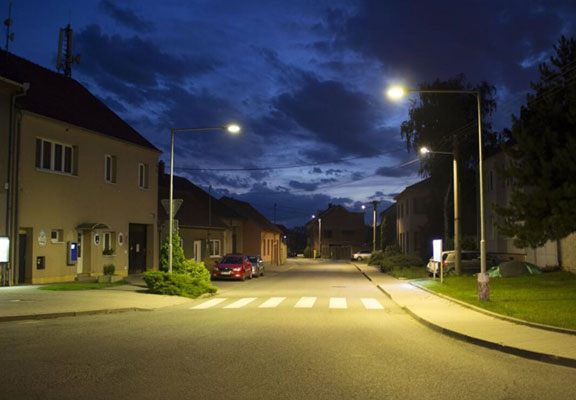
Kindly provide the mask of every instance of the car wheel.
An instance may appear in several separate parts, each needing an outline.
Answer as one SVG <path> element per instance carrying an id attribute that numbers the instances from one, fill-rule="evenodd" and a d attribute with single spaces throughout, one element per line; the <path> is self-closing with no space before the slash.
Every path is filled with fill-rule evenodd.
<path id="1" fill-rule="evenodd" d="M 262 269 L 260 273 L 260 276 L 263 276 L 264 274 L 264 269 Z"/>
<path id="2" fill-rule="evenodd" d="M 363 261 L 363 258 L 359 256 L 358 258 L 357 256 L 357 261 Z"/>

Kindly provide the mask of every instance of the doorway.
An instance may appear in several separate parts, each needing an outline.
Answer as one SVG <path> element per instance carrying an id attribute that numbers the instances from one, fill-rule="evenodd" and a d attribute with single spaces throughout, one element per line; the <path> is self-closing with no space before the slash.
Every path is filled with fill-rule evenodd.
<path id="1" fill-rule="evenodd" d="M 76 264 L 77 270 L 77 274 L 79 274 L 83 273 L 83 242 L 84 244 L 83 237 L 83 231 L 77 231 L 77 259 Z"/>
<path id="2" fill-rule="evenodd" d="M 146 250 L 147 242 L 147 225 L 143 224 L 129 224 L 129 274 L 133 274 L 145 272 L 146 270 L 147 248 Z"/>
<path id="3" fill-rule="evenodd" d="M 26 283 L 26 268 L 27 238 L 27 234 L 19 234 L 18 253 L 18 284 Z"/>

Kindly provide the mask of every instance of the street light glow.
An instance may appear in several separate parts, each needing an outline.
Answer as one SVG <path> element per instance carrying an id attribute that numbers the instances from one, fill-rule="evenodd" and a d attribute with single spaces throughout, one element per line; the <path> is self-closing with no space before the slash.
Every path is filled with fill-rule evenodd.
<path id="1" fill-rule="evenodd" d="M 430 150 L 426 147 L 422 147 L 420 148 L 420 152 L 423 156 L 424 155 L 428 153 L 430 153 Z"/>
<path id="2" fill-rule="evenodd" d="M 236 134 L 240 132 L 241 131 L 241 127 L 239 125 L 235 124 L 229 124 L 231 125 L 227 125 L 226 128 L 227 131 L 232 134 Z"/>
<path id="3" fill-rule="evenodd" d="M 403 87 L 399 86 L 392 86 L 394 87 L 390 87 L 387 91 L 387 96 L 392 99 L 394 100 L 398 100 L 403 97 L 406 93 L 407 92 Z"/>

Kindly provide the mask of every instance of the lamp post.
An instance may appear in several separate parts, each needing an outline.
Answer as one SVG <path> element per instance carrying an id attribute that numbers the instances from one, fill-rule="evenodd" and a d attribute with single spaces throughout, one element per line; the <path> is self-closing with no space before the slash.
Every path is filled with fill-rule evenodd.
<path id="1" fill-rule="evenodd" d="M 425 147 L 421 147 L 420 152 L 422 155 L 431 154 L 453 155 L 453 179 L 454 213 L 454 239 L 455 261 L 455 270 L 458 275 L 461 271 L 461 244 L 460 213 L 459 190 L 458 165 L 455 153 L 451 152 L 432 151 Z"/>
<path id="2" fill-rule="evenodd" d="M 225 130 L 233 134 L 239 133 L 241 129 L 238 125 L 231 124 L 227 125 L 214 127 L 200 127 L 190 128 L 172 129 L 170 130 L 171 136 L 170 161 L 170 180 L 169 203 L 169 245 L 168 268 L 168 272 L 172 274 L 173 258 L 173 206 L 173 175 L 174 143 L 174 137 L 176 133 L 201 131 L 218 130 Z"/>
<path id="3" fill-rule="evenodd" d="M 481 271 L 478 277 L 478 299 L 481 301 L 489 301 L 489 279 L 486 270 L 485 224 L 484 217 L 484 201 L 483 178 L 482 132 L 481 123 L 481 102 L 480 91 L 474 90 L 416 90 L 406 89 L 399 87 L 392 87 L 387 92 L 388 96 L 393 99 L 398 99 L 409 93 L 434 94 L 468 94 L 476 96 L 477 109 L 478 131 L 479 178 L 480 210 L 480 253 Z"/>

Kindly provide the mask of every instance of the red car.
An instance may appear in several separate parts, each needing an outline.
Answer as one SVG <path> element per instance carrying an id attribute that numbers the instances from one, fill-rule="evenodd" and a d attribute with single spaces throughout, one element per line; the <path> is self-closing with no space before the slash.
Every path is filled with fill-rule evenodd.
<path id="1" fill-rule="evenodd" d="M 252 279 L 252 265 L 246 254 L 230 254 L 225 256 L 213 267 L 211 277 L 213 280 L 220 279 L 236 279 L 241 280 Z"/>

